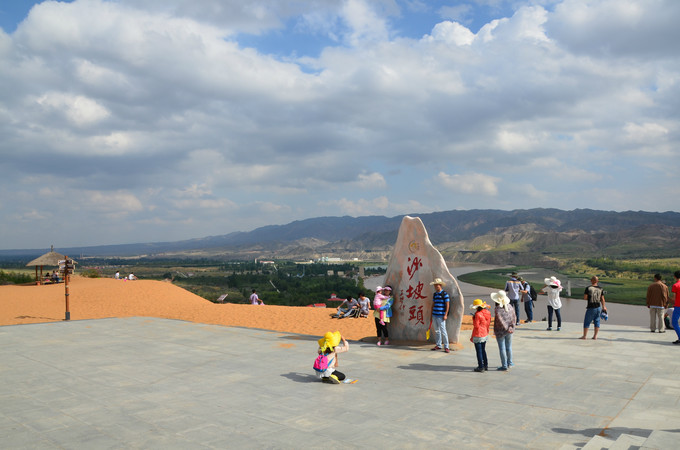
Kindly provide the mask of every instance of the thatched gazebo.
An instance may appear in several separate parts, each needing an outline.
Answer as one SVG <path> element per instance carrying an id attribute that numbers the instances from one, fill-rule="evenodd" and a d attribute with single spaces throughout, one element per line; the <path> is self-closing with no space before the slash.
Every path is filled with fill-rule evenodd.
<path id="1" fill-rule="evenodd" d="M 43 266 L 54 267 L 59 267 L 59 260 L 64 260 L 67 258 L 61 254 L 54 251 L 54 247 L 51 245 L 51 251 L 29 262 L 26 266 L 35 266 L 35 270 L 36 284 L 41 284 L 43 277 Z M 38 266 L 40 269 L 40 276 L 38 276 Z"/>

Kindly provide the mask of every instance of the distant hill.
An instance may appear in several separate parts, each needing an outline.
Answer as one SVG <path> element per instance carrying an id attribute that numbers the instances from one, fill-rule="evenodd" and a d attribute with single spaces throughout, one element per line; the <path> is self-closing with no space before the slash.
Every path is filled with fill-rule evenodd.
<path id="1" fill-rule="evenodd" d="M 639 211 L 616 212 L 581 209 L 570 211 L 540 208 L 525 210 L 457 210 L 424 214 L 409 214 L 421 218 L 433 243 L 440 249 L 447 259 L 455 260 L 504 263 L 509 261 L 547 259 L 557 255 L 578 255 L 634 257 L 663 257 L 677 256 L 680 251 L 680 213 L 674 212 L 659 213 Z M 62 248 L 56 250 L 72 256 L 131 257 L 138 256 L 161 257 L 195 257 L 230 259 L 270 258 L 275 259 L 307 259 L 325 256 L 381 260 L 387 258 L 396 239 L 402 216 L 390 217 L 378 216 L 344 217 L 321 217 L 297 221 L 284 225 L 265 226 L 248 232 L 239 232 L 182 241 L 85 247 Z M 44 250 L 0 250 L 0 258 L 20 255 L 33 256 L 43 254 Z"/>

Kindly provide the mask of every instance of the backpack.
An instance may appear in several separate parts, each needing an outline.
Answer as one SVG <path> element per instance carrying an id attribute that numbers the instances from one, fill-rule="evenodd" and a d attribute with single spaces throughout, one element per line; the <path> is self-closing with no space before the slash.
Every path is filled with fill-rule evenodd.
<path id="1" fill-rule="evenodd" d="M 536 301 L 538 296 L 537 292 L 534 288 L 534 287 L 530 285 L 530 291 L 529 293 L 532 300 L 532 301 Z"/>
<path id="2" fill-rule="evenodd" d="M 323 354 L 323 353 L 318 355 L 314 362 L 313 367 L 316 372 L 320 373 L 324 372 L 328 369 L 330 362 L 327 356 L 327 355 Z"/>

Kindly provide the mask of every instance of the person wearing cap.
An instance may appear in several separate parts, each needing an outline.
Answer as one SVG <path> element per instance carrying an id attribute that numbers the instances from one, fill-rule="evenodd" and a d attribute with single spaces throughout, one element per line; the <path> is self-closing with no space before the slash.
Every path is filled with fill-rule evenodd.
<path id="1" fill-rule="evenodd" d="M 494 332 L 498 344 L 501 362 L 501 366 L 496 369 L 500 371 L 507 371 L 509 367 L 513 366 L 512 343 L 512 336 L 514 332 L 516 320 L 514 310 L 514 308 L 509 307 L 509 300 L 504 290 L 489 294 L 495 305 Z"/>
<path id="2" fill-rule="evenodd" d="M 470 341 L 474 343 L 478 365 L 474 370 L 476 372 L 488 371 L 488 360 L 486 350 L 486 344 L 488 340 L 491 317 L 487 304 L 480 299 L 475 299 L 470 308 L 475 311 L 473 317 L 473 328 Z"/>
<path id="3" fill-rule="evenodd" d="M 443 290 L 444 283 L 439 277 L 429 284 L 433 285 L 435 289 L 433 296 L 432 319 L 432 325 L 434 326 L 436 343 L 435 347 L 430 350 L 434 351 L 442 349 L 442 341 L 443 343 L 445 353 L 450 353 L 448 335 L 446 327 L 446 319 L 447 321 L 450 305 L 450 298 L 447 292 Z"/>
<path id="4" fill-rule="evenodd" d="M 520 296 L 521 284 L 518 279 L 518 275 L 515 271 L 511 275 L 510 280 L 507 281 L 504 289 L 509 299 L 511 304 L 515 310 L 516 320 L 516 325 L 520 325 L 520 312 L 519 308 Z"/>
<path id="5" fill-rule="evenodd" d="M 552 330 L 552 321 L 553 313 L 554 311 L 557 321 L 557 331 L 561 331 L 561 312 L 560 312 L 562 304 L 559 294 L 562 290 L 561 281 L 554 276 L 549 277 L 551 278 L 545 278 L 544 281 L 545 285 L 539 292 L 548 295 L 548 301 L 547 307 L 548 311 L 548 331 Z"/>
<path id="6" fill-rule="evenodd" d="M 600 322 L 601 314 L 607 312 L 603 288 L 599 286 L 597 275 L 590 278 L 591 285 L 586 288 L 584 292 L 584 299 L 588 301 L 584 321 L 583 334 L 579 339 L 586 339 L 590 323 L 593 323 L 594 327 L 594 333 L 592 339 L 597 339 L 600 326 Z"/>
<path id="7" fill-rule="evenodd" d="M 349 344 L 339 331 L 333 332 L 328 331 L 322 338 L 318 340 L 319 347 L 318 354 L 325 354 L 328 360 L 328 368 L 322 372 L 317 372 L 323 383 L 338 384 L 346 378 L 345 374 L 337 370 L 338 366 L 338 354 L 346 352 L 349 350 Z M 341 341 L 343 345 L 339 345 Z"/>

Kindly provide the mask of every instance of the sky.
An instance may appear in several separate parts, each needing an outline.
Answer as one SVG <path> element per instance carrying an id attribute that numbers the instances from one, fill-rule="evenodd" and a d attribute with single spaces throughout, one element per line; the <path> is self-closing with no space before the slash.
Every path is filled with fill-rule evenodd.
<path id="1" fill-rule="evenodd" d="M 248 0 L 96 0 L 46 1 L 2 0 L 0 10 L 0 249 L 28 249 L 172 241 L 220 235 L 321 216 L 414 215 L 447 210 L 537 208 L 664 211 L 678 211 L 680 136 L 680 5 L 677 0 Z"/>

